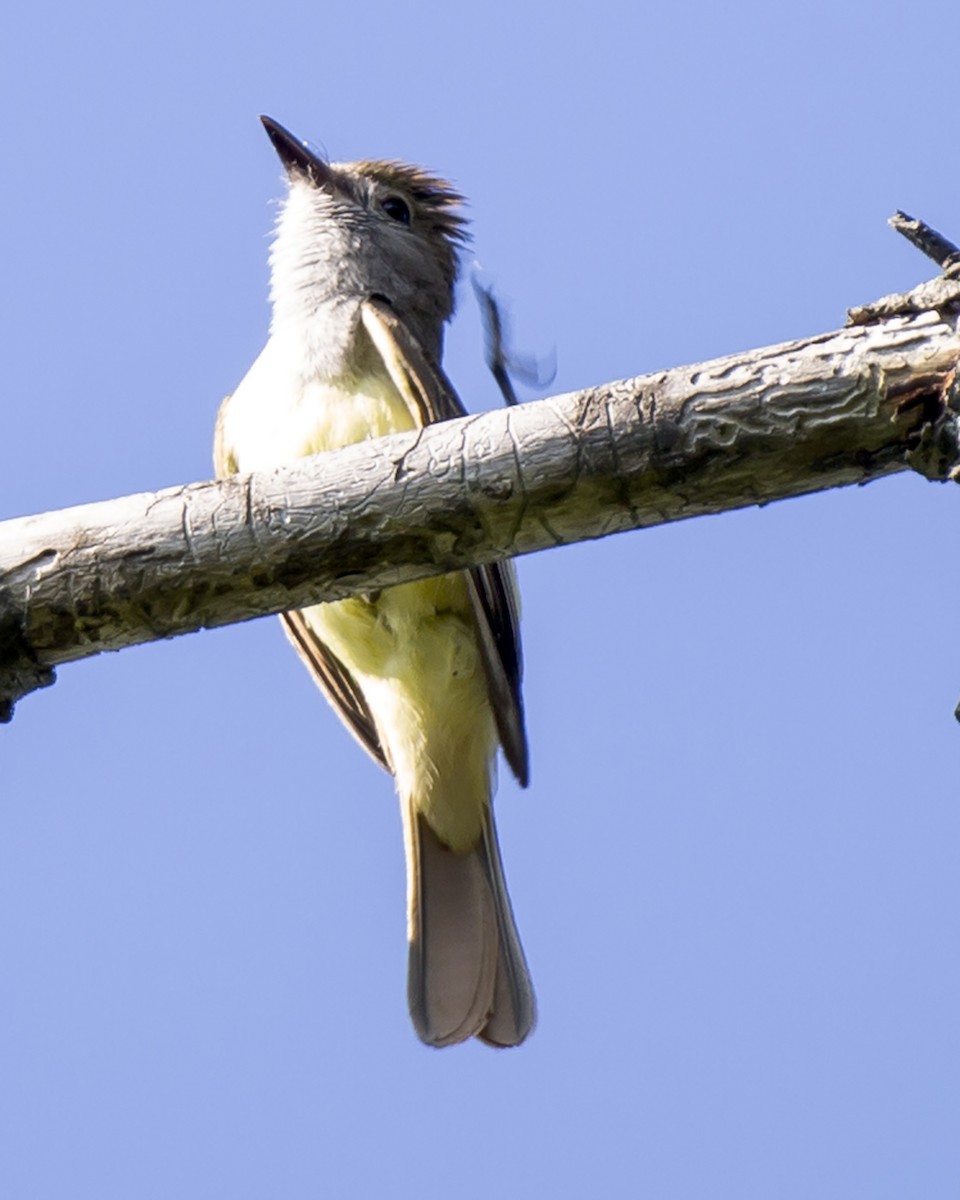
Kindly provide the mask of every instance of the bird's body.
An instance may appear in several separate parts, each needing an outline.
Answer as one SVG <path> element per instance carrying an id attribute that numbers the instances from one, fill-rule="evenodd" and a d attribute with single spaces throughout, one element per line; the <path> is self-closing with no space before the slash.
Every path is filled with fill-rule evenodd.
<path id="1" fill-rule="evenodd" d="M 493 764 L 499 741 L 523 783 L 527 775 L 515 593 L 510 568 L 492 567 L 450 574 L 284 615 L 288 635 L 349 728 L 371 754 L 395 775 L 403 814 L 408 867 L 409 1000 L 415 1025 L 424 1041 L 441 1046 L 475 1035 L 497 1045 L 519 1044 L 535 1022 L 533 995 L 503 881 L 492 813 Z M 439 368 L 443 325 L 452 310 L 459 220 L 450 186 L 414 168 L 392 163 L 325 164 L 271 122 L 264 121 L 289 173 L 290 186 L 271 256 L 274 320 L 266 347 L 220 412 L 215 453 L 219 475 L 268 467 L 459 414 L 459 402 Z"/>

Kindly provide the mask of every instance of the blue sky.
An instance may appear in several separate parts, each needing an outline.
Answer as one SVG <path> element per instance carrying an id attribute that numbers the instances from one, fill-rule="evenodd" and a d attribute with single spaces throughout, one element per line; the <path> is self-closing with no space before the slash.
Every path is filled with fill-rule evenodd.
<path id="1" fill-rule="evenodd" d="M 12 1200 L 491 1196 L 955 1197 L 960 1167 L 960 797 L 959 650 L 951 631 L 960 500 L 952 489 L 905 477 L 543 554 L 521 561 L 533 785 L 521 794 L 503 769 L 497 809 L 512 895 L 540 998 L 540 1028 L 519 1052 L 421 1047 L 406 1019 L 402 836 L 390 785 L 344 734 L 270 619 L 65 667 L 55 688 L 25 700 L 0 739 L 0 1185 Z M 932 271 L 884 222 L 898 205 L 960 240 L 960 170 L 951 140 L 957 98 L 947 53 L 960 31 L 957 5 L 931 2 L 919 22 L 894 3 L 591 5 L 571 14 L 548 4 L 186 5 L 54 4 L 8 15 L 0 57 L 6 169 L 0 226 L 5 367 L 0 517 L 207 478 L 214 412 L 260 350 L 268 321 L 266 253 L 281 171 L 256 116 L 266 111 L 337 158 L 400 157 L 445 172 L 471 199 L 475 256 L 510 307 L 517 345 L 558 359 L 556 392 L 836 328 L 848 307 L 915 284 Z M 464 287 L 445 362 L 469 408 L 493 405 L 473 299 Z"/>

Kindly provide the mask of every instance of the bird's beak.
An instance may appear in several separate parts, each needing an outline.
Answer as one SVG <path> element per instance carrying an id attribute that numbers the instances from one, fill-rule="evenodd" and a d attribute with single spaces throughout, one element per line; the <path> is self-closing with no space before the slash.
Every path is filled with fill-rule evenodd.
<path id="1" fill-rule="evenodd" d="M 264 115 L 260 119 L 288 174 L 299 174 L 318 187 L 326 186 L 332 182 L 329 165 L 310 150 L 305 144 L 294 137 L 287 129 L 271 118 Z"/>

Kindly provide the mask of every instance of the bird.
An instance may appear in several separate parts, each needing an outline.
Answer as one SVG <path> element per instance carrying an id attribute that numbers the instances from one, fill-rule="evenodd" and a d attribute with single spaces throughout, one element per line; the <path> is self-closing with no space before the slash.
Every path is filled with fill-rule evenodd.
<path id="1" fill-rule="evenodd" d="M 522 787 L 529 781 L 529 757 L 524 715 L 518 593 L 512 564 L 508 560 L 281 614 L 285 633 L 344 724 L 373 759 L 393 774 L 402 814 L 407 875 L 408 1001 L 414 1029 L 424 1043 L 441 1048 L 475 1037 L 496 1048 L 521 1045 L 536 1024 L 536 1000 L 506 886 L 492 805 L 498 746 Z M 448 182 L 423 168 L 396 161 L 330 162 L 270 117 L 260 119 L 283 165 L 287 186 L 270 252 L 272 318 L 267 344 L 218 413 L 213 456 L 218 477 L 275 467 L 308 455 L 321 456 L 349 444 L 465 415 L 465 409 L 441 367 L 444 327 L 452 314 L 460 256 L 466 237 L 463 197 Z"/>

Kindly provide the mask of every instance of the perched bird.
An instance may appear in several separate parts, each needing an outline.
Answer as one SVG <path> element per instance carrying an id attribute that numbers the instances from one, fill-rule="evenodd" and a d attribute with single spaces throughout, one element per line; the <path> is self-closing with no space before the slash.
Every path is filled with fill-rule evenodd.
<path id="1" fill-rule="evenodd" d="M 535 1025 L 535 999 L 507 894 L 492 810 L 493 774 L 498 742 L 521 785 L 528 782 L 528 756 L 523 714 L 517 596 L 511 565 L 498 563 L 284 614 L 281 619 L 290 640 L 347 727 L 371 755 L 394 775 L 403 815 L 407 868 L 410 1012 L 419 1037 L 433 1046 L 451 1045 L 474 1035 L 495 1046 L 519 1045 Z M 285 169 L 288 185 L 270 256 L 273 317 L 267 346 L 218 415 L 214 460 L 218 476 L 266 468 L 363 440 L 463 415 L 464 408 L 440 367 L 444 324 L 451 315 L 464 225 L 460 197 L 449 184 L 416 167 L 394 162 L 327 163 L 271 118 L 262 121 Z"/>

